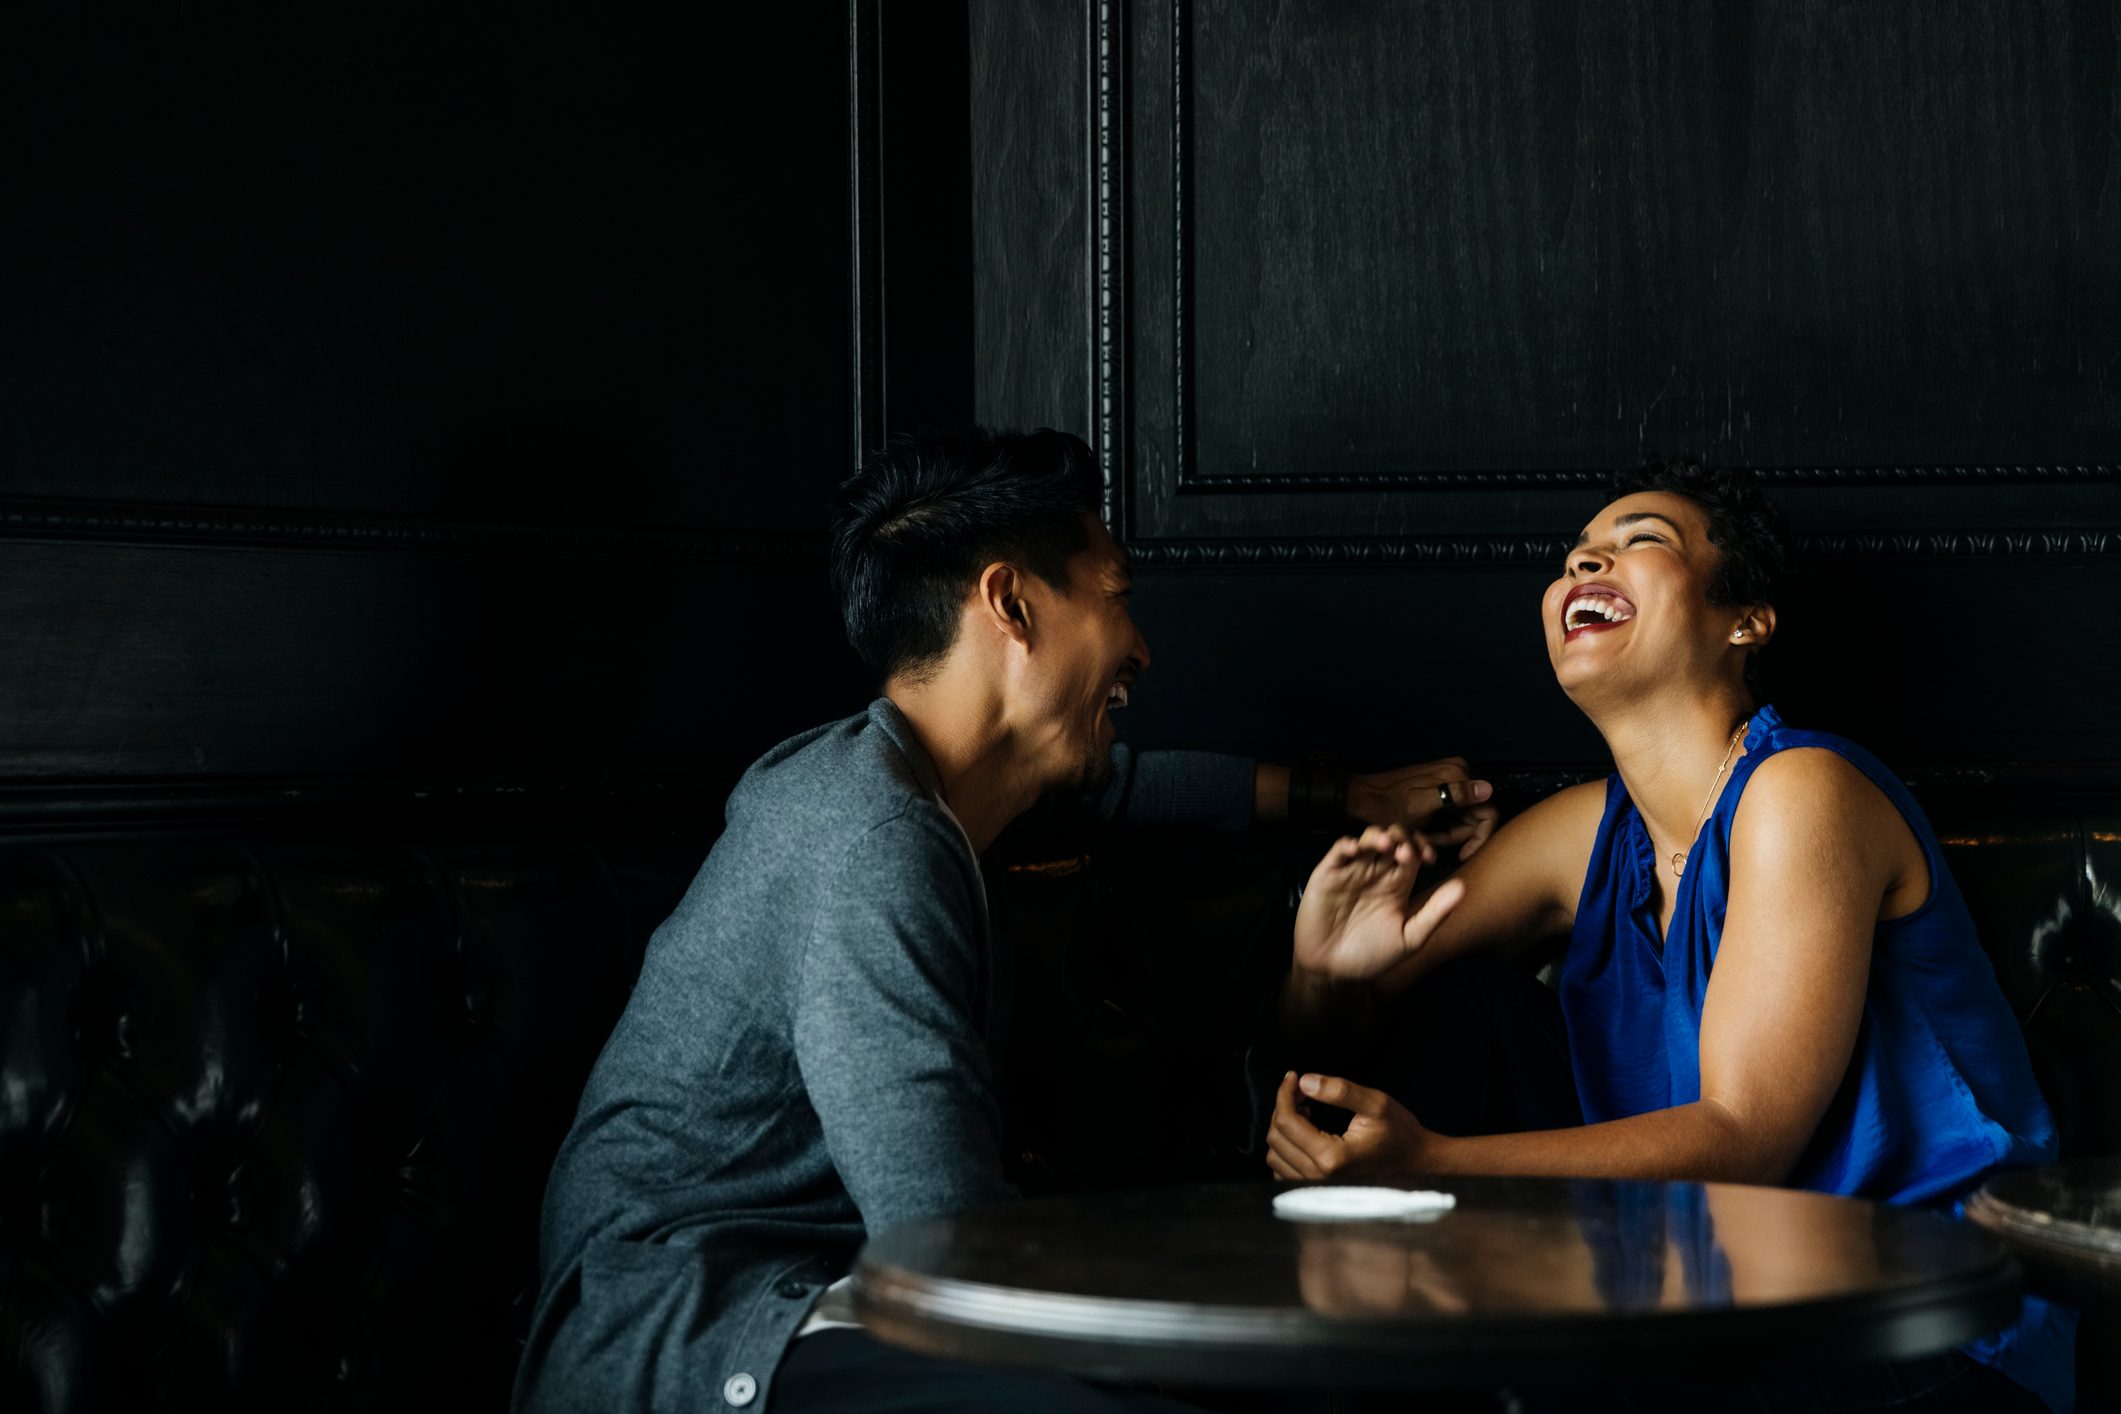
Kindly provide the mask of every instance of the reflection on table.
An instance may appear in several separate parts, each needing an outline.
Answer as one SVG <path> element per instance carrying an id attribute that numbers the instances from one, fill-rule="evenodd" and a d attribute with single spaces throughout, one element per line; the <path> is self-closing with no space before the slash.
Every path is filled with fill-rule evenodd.
<path id="1" fill-rule="evenodd" d="M 1635 1373 L 1652 1357 L 1663 1371 L 1734 1377 L 1808 1360 L 1817 1366 L 1934 1354 L 2005 1325 L 2017 1312 L 2016 1274 L 2001 1247 L 1981 1232 L 1936 1214 L 1790 1191 L 1721 1185 L 1448 1179 L 1458 1206 L 1428 1221 L 1321 1223 L 1277 1219 L 1267 1187 L 1233 1186 L 1043 1199 L 889 1232 L 862 1253 L 856 1306 L 879 1337 L 935 1354 L 1053 1366 L 1112 1377 L 1237 1384 L 1466 1385 L 1600 1379 Z"/>
<path id="2" fill-rule="evenodd" d="M 1710 1305 L 1759 1306 L 1877 1288 L 1886 1278 L 1877 1247 L 1875 1208 L 1856 1203 L 1775 1204 L 1771 1220 L 1761 1222 L 1754 1190 L 1722 1186 L 1581 1184 L 1574 1191 L 1575 1211 L 1543 1218 L 1501 1208 L 1472 1209 L 1452 1223 L 1306 1224 L 1299 1228 L 1298 1276 L 1303 1301 L 1312 1310 L 1333 1317 L 1457 1315 L 1480 1312 L 1592 1312 L 1682 1310 Z"/>

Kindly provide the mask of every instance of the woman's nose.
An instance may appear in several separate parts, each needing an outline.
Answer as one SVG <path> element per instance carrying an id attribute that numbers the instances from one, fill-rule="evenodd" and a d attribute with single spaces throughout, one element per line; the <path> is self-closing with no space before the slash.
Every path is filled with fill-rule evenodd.
<path id="1" fill-rule="evenodd" d="M 1600 551 L 1579 548 L 1572 557 L 1572 569 L 1579 573 L 1595 574 L 1601 571 L 1610 564 L 1610 559 Z"/>

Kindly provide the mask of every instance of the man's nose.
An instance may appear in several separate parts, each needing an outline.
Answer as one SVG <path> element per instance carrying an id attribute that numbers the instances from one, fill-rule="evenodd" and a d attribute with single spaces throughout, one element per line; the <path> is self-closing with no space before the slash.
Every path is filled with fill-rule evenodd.
<path id="1" fill-rule="evenodd" d="M 1149 647 L 1138 629 L 1135 635 L 1135 642 L 1129 659 L 1136 674 L 1144 671 L 1149 665 L 1151 657 Z"/>

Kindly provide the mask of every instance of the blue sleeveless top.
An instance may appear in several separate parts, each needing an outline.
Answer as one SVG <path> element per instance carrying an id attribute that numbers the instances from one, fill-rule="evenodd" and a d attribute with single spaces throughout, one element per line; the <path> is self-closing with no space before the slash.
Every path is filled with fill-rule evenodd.
<path id="1" fill-rule="evenodd" d="M 2053 1162 L 2058 1151 L 2053 1121 L 2034 1080 L 2027 1049 L 1927 820 L 1904 786 L 1867 752 L 1842 738 L 1787 727 L 1773 707 L 1762 707 L 1747 725 L 1745 752 L 1689 854 L 1667 937 L 1659 941 L 1653 877 L 1661 862 L 1618 774 L 1612 776 L 1562 969 L 1559 990 L 1584 1120 L 1591 1124 L 1699 1101 L 1699 1022 L 1728 904 L 1730 830 L 1750 775 L 1778 751 L 1806 746 L 1832 750 L 1863 772 L 1896 806 L 1923 849 L 1933 887 L 1915 912 L 1877 925 L 1861 1025 L 1846 1077 L 1788 1181 L 1793 1187 L 1891 1202 L 1956 1202 L 1998 1167 Z M 2075 1313 L 2029 1298 L 2021 1323 L 1964 1350 L 2027 1387 L 2059 1411 L 2072 1405 Z"/>

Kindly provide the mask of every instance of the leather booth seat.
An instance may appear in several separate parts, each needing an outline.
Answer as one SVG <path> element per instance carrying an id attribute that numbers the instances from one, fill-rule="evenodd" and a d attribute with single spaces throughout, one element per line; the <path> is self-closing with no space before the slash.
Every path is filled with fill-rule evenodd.
<path id="1" fill-rule="evenodd" d="M 544 1177 L 585 1075 L 636 972 L 641 944 L 690 879 L 706 841 L 498 838 L 464 841 L 151 837 L 0 849 L 0 1406 L 11 1411 L 503 1408 L 535 1279 L 535 1221 Z"/>
<path id="2" fill-rule="evenodd" d="M 2121 1154 L 2121 810 L 2020 803 L 1997 808 L 1960 797 L 1947 797 L 1932 808 L 1934 823 L 2000 982 L 2025 1033 L 2038 1077 L 2059 1126 L 2064 1157 Z"/>
<path id="3" fill-rule="evenodd" d="M 206 833 L 175 828 L 90 839 L 49 838 L 0 847 L 0 1407 L 8 1410 L 503 1409 L 534 1282 L 536 1212 L 547 1168 L 594 1055 L 626 996 L 644 940 L 680 896 L 709 840 L 672 831 L 582 837 L 522 827 L 427 838 L 400 830 Z M 998 922 L 1016 941 L 1016 1002 L 1002 1072 L 1014 1171 L 1029 1187 L 1257 1174 L 1258 1110 L 1239 1079 L 1247 1041 L 1286 957 L 1291 890 L 1316 856 L 1316 840 L 1268 832 L 1243 837 L 1147 836 L 1015 860 L 992 873 Z M 1940 811 L 1939 825 L 2073 1153 L 2121 1152 L 2121 818 L 2067 807 L 1982 816 Z M 1203 1100 L 1180 1113 L 1135 1095 L 1148 1073 Z"/>

